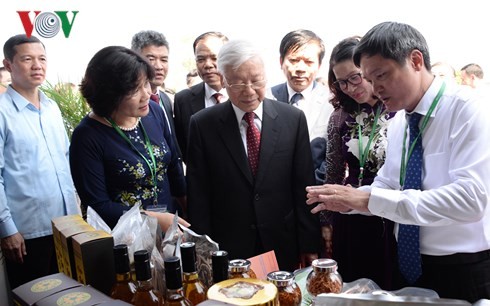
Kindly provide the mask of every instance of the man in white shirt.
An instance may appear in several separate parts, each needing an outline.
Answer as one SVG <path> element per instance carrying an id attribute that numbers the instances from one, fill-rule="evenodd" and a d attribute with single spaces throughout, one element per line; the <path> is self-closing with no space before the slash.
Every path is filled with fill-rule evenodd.
<path id="1" fill-rule="evenodd" d="M 285 35 L 281 41 L 279 49 L 280 53 L 280 62 L 281 68 L 286 78 L 286 82 L 278 84 L 268 89 L 266 96 L 271 99 L 288 103 L 302 110 L 306 117 L 308 126 L 310 143 L 314 165 L 314 169 L 319 169 L 325 159 L 328 118 L 333 111 L 333 105 L 329 102 L 330 96 L 330 92 L 328 87 L 323 86 L 315 81 L 317 75 L 321 67 L 325 52 L 324 42 L 317 34 L 312 31 L 304 29 L 300 29 L 290 32 Z M 324 174 L 318 172 L 317 182 L 324 182 Z"/>
<path id="2" fill-rule="evenodd" d="M 374 91 L 391 111 L 398 111 L 388 131 L 388 146 L 385 163 L 372 185 L 355 189 L 347 186 L 329 185 L 307 187 L 308 204 L 320 203 L 311 211 L 314 213 L 324 209 L 353 213 L 357 212 L 385 217 L 398 223 L 395 229 L 400 251 L 400 229 L 408 225 L 415 225 L 419 234 L 419 254 L 421 272 L 413 282 L 406 281 L 400 274 L 395 280 L 398 287 L 413 286 L 433 289 L 443 298 L 455 298 L 472 302 L 490 297 L 490 209 L 488 204 L 490 188 L 490 157 L 486 144 L 490 135 L 490 125 L 485 110 L 485 103 L 467 89 L 448 84 L 431 73 L 429 52 L 425 39 L 418 31 L 409 25 L 391 22 L 385 22 L 374 27 L 362 39 L 355 52 L 354 61 L 360 67 L 364 77 L 373 84 Z M 423 150 L 420 188 L 403 188 L 404 170 L 413 151 L 409 145 L 408 117 L 417 114 L 422 117 L 419 126 Z M 408 168 L 406 178 L 412 174 Z"/>

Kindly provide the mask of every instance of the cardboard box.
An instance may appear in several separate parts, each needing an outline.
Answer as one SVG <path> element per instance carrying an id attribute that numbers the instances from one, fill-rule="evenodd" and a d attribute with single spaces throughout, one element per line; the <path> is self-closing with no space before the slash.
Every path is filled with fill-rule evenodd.
<path id="1" fill-rule="evenodd" d="M 19 306 L 29 306 L 33 305 L 38 301 L 58 292 L 72 288 L 81 286 L 81 284 L 62 273 L 58 273 L 43 277 L 42 277 L 22 285 L 12 290 L 14 305 Z"/>
<path id="2" fill-rule="evenodd" d="M 98 305 L 105 302 L 111 301 L 112 299 L 95 289 L 89 286 L 82 286 L 62 291 L 40 300 L 36 302 L 35 306 L 45 306 L 66 305 L 91 306 Z"/>
<path id="3" fill-rule="evenodd" d="M 72 237 L 75 235 L 86 232 L 95 230 L 94 228 L 84 221 L 83 223 L 75 223 L 69 226 L 65 227 L 60 230 L 60 239 L 62 250 L 63 264 L 64 268 L 63 272 L 74 279 L 77 279 L 76 271 L 75 262 L 72 245 Z"/>
<path id="4" fill-rule="evenodd" d="M 72 244 L 75 260 L 77 279 L 82 284 L 90 285 L 104 293 L 110 295 L 111 288 L 115 281 L 115 268 L 113 250 L 114 244 L 114 240 L 112 236 L 106 232 L 101 230 L 97 230 L 78 234 L 72 237 Z"/>
<path id="5" fill-rule="evenodd" d="M 70 259 L 65 259 L 63 255 L 61 240 L 60 235 L 60 230 L 64 228 L 72 226 L 75 224 L 84 224 L 85 222 L 80 215 L 68 215 L 52 219 L 52 226 L 54 242 L 57 261 L 58 267 L 59 272 L 65 272 L 65 266 L 64 261 Z"/>

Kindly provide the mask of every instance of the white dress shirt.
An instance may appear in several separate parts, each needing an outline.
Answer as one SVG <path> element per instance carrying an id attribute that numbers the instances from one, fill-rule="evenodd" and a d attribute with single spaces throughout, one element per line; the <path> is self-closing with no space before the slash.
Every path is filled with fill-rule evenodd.
<path id="1" fill-rule="evenodd" d="M 216 91 L 210 87 L 206 82 L 205 85 L 205 108 L 207 108 L 216 105 L 217 103 L 214 97 L 213 96 L 213 95 L 218 92 Z M 219 91 L 223 96 L 221 101 L 223 101 L 223 102 L 228 100 L 228 96 L 225 88 L 222 88 L 221 91 Z"/>
<path id="2" fill-rule="evenodd" d="M 462 252 L 475 252 L 490 249 L 490 209 L 488 204 L 490 188 L 490 152 L 487 147 L 490 136 L 490 118 L 487 113 L 489 101 L 478 98 L 471 90 L 448 84 L 446 89 L 431 117 L 423 134 L 423 149 L 422 190 L 402 190 L 399 182 L 402 147 L 405 139 L 408 152 L 408 137 L 404 137 L 406 126 L 406 112 L 400 110 L 393 119 L 388 132 L 388 144 L 386 160 L 372 185 L 360 188 L 371 190 L 368 208 L 372 214 L 387 218 L 399 223 L 420 225 L 420 249 L 422 254 L 439 256 Z M 442 84 L 442 79 L 436 78 L 431 85 L 414 111 L 423 115 L 427 113 Z"/>

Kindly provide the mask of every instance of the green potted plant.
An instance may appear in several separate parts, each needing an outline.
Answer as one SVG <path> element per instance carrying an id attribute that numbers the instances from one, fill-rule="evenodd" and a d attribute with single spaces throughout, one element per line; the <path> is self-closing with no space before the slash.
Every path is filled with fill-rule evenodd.
<path id="1" fill-rule="evenodd" d="M 41 88 L 41 89 L 46 95 L 57 103 L 61 111 L 68 136 L 71 138 L 74 128 L 76 127 L 86 114 L 90 113 L 90 108 L 77 88 L 79 87 L 72 83 L 59 82 L 57 85 L 53 85 L 47 81 Z"/>

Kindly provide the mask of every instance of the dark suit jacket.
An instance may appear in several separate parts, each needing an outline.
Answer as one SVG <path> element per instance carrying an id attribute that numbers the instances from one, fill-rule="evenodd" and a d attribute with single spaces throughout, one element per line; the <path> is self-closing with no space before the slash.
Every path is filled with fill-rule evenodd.
<path id="1" fill-rule="evenodd" d="M 314 103 L 315 107 L 311 108 L 311 112 L 305 115 L 308 121 L 310 132 L 309 131 L 311 145 L 312 155 L 315 171 L 320 168 L 326 157 L 326 151 L 327 143 L 326 139 L 328 120 L 333 111 L 333 107 L 329 102 L 330 94 L 328 90 L 315 81 L 313 84 L 313 91 L 309 103 Z M 267 97 L 272 98 L 278 101 L 289 103 L 290 98 L 288 92 L 287 83 L 281 83 L 270 88 L 270 96 L 268 93 Z"/>
<path id="2" fill-rule="evenodd" d="M 174 120 L 174 116 L 172 108 L 172 104 L 171 100 L 169 96 L 163 92 L 159 90 L 159 93 L 160 99 L 163 103 L 164 110 L 166 114 L 169 121 L 171 135 L 177 149 L 179 158 L 181 159 L 182 155 L 180 147 L 179 147 L 176 135 Z"/>
<path id="3" fill-rule="evenodd" d="M 177 140 L 182 153 L 184 162 L 186 162 L 187 152 L 187 145 L 189 129 L 190 119 L 192 115 L 205 108 L 205 89 L 204 82 L 202 82 L 189 88 L 181 91 L 176 94 L 174 100 L 174 118 Z"/>
<path id="4" fill-rule="evenodd" d="M 307 205 L 305 187 L 315 182 L 306 120 L 303 112 L 287 104 L 265 99 L 263 103 L 263 113 L 259 165 L 255 182 L 252 176 L 234 111 L 229 101 L 201 111 L 191 118 L 189 141 L 187 170 L 188 192 L 188 209 L 191 228 L 199 234 L 207 234 L 214 240 L 219 243 L 220 249 L 228 251 L 230 258 L 247 258 L 257 255 L 258 251 L 274 250 L 281 270 L 293 271 L 297 266 L 300 253 L 318 253 L 320 230 L 317 217 L 310 213 L 310 209 Z"/>

